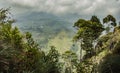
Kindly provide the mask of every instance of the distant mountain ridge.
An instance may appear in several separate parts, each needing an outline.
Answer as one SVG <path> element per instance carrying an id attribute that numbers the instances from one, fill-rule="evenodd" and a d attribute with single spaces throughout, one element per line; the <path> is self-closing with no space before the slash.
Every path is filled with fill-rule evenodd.
<path id="1" fill-rule="evenodd" d="M 42 12 L 31 12 L 33 13 L 29 13 L 25 15 L 23 15 L 19 17 L 18 17 L 17 21 L 18 25 L 21 29 L 24 28 L 34 27 L 32 28 L 40 26 L 42 29 L 44 25 L 44 27 L 49 26 L 51 26 L 49 27 L 54 26 L 51 28 L 56 27 L 53 29 L 55 29 L 59 28 L 57 29 L 61 28 L 62 30 L 62 28 L 66 29 L 70 29 L 71 27 L 71 23 L 68 21 L 66 21 L 63 19 L 54 15 Z M 25 27 L 26 26 L 28 27 Z"/>
<path id="2" fill-rule="evenodd" d="M 49 39 L 52 39 L 58 35 L 59 33 L 64 31 L 68 36 L 67 37 L 72 39 L 73 34 L 74 34 L 73 32 L 72 23 L 68 21 L 63 18 L 56 16 L 55 15 L 42 12 L 32 12 L 25 15 L 22 15 L 18 17 L 17 18 L 17 23 L 15 25 L 19 27 L 23 32 L 27 32 L 27 31 L 31 33 L 32 33 L 33 36 L 35 40 L 36 40 L 41 44 L 43 45 L 44 44 L 48 43 Z"/>

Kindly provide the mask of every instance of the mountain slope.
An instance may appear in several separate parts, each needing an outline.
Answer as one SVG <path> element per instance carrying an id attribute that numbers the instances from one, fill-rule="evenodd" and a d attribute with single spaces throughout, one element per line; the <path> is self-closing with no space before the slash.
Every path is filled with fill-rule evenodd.
<path id="1" fill-rule="evenodd" d="M 39 44 L 43 47 L 48 43 L 50 39 L 54 39 L 60 32 L 64 32 L 68 35 L 67 37 L 71 40 L 72 40 L 73 32 L 72 23 L 68 21 L 63 18 L 50 14 L 42 12 L 32 12 L 30 13 L 29 13 L 25 15 L 24 14 L 18 17 L 17 18 L 17 23 L 15 25 L 19 27 L 23 32 L 27 32 L 27 31 L 32 33 L 33 36 L 35 40 L 38 40 L 36 41 L 40 43 Z"/>

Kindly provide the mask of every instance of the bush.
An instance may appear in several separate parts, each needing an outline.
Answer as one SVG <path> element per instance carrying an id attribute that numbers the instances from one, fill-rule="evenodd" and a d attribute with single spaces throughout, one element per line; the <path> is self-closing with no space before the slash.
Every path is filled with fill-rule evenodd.
<path id="1" fill-rule="evenodd" d="M 100 64 L 99 67 L 99 71 L 98 69 L 99 73 L 120 73 L 120 55 L 109 55 L 107 56 L 106 56 Z"/>

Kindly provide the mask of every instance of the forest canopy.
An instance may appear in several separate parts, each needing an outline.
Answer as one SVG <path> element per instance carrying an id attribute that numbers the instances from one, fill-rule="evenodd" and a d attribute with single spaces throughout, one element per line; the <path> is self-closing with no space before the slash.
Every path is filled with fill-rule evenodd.
<path id="1" fill-rule="evenodd" d="M 50 50 L 46 52 L 40 49 L 39 44 L 36 43 L 32 37 L 32 34 L 28 32 L 24 33 L 20 33 L 22 32 L 16 27 L 13 27 L 12 25 L 15 21 L 11 16 L 11 12 L 10 14 L 9 9 L 5 9 L 3 8 L 1 9 L 0 10 L 0 73 L 120 73 L 120 27 L 118 23 L 117 25 L 117 21 L 114 16 L 110 15 L 107 15 L 107 16 L 103 18 L 103 22 L 96 16 L 95 15 L 93 16 L 88 20 L 84 19 L 80 19 L 75 22 L 74 25 L 77 31 L 75 36 L 73 38 L 73 42 L 77 42 L 81 43 L 79 44 L 81 48 L 79 52 L 80 54 L 80 56 L 78 56 L 74 51 L 68 50 L 70 51 L 65 51 L 64 54 L 60 54 L 56 47 L 55 47 L 51 45 L 50 47 L 51 49 Z M 107 27 L 103 27 L 106 25 L 110 25 Z M 109 31 L 112 29 L 114 29 L 113 31 Z M 105 34 L 101 34 L 104 32 L 105 32 Z M 112 26 L 113 27 L 108 27 L 110 26 Z M 83 52 L 84 50 L 84 54 Z"/>

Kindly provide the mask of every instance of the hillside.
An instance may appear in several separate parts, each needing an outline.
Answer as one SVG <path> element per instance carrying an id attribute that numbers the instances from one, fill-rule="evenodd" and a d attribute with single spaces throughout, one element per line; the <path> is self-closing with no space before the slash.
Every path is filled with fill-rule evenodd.
<path id="1" fill-rule="evenodd" d="M 59 33 L 61 34 L 61 32 L 63 32 L 68 36 L 66 37 L 65 38 L 68 38 L 70 42 L 71 40 L 72 42 L 72 38 L 74 33 L 73 29 L 74 30 L 72 26 L 73 25 L 72 22 L 66 20 L 66 19 L 50 14 L 43 12 L 32 12 L 30 13 L 29 13 L 25 15 L 20 15 L 22 16 L 17 17 L 17 24 L 16 22 L 15 26 L 18 26 L 22 32 L 30 32 L 32 33 L 35 40 L 36 41 L 37 41 L 43 49 L 45 47 L 45 43 L 46 44 L 50 41 L 48 40 L 53 40 L 58 35 L 61 37 L 61 36 L 59 34 Z M 51 44 L 54 45 L 56 44 Z M 69 43 L 68 45 L 70 46 Z M 58 48 L 60 48 L 59 46 Z M 64 38 L 64 37 L 62 37 L 63 38 Z"/>

